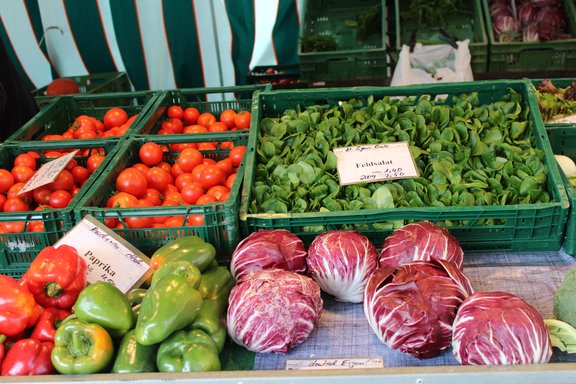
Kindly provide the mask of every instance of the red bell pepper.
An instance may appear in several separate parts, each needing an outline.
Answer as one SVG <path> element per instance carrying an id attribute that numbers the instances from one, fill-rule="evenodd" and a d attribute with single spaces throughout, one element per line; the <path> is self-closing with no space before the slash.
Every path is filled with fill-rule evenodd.
<path id="1" fill-rule="evenodd" d="M 33 295 L 26 289 L 20 286 L 14 278 L 6 275 L 0 275 L 0 333 L 8 337 L 14 336 L 22 334 L 24 330 L 35 325 L 41 313 L 41 309 L 35 301 Z"/>
<path id="2" fill-rule="evenodd" d="M 30 337 L 44 342 L 47 341 L 53 342 L 56 329 L 60 322 L 66 318 L 72 313 L 66 310 L 53 307 L 44 310 L 40 316 L 36 325 Z"/>
<path id="3" fill-rule="evenodd" d="M 37 303 L 46 308 L 55 307 L 62 309 L 70 309 L 75 302 L 81 290 L 86 287 L 87 280 L 86 263 L 79 255 L 75 248 L 67 245 L 61 245 L 57 247 L 50 246 L 43 249 L 36 257 L 23 277 L 23 283 L 33 295 Z"/>
<path id="4" fill-rule="evenodd" d="M 40 375 L 48 374 L 52 374 L 56 372 L 51 360 L 51 353 L 54 346 L 54 342 L 43 342 L 30 338 L 19 340 L 10 348 L 6 354 L 0 371 L 0 375 L 5 376 Z"/>

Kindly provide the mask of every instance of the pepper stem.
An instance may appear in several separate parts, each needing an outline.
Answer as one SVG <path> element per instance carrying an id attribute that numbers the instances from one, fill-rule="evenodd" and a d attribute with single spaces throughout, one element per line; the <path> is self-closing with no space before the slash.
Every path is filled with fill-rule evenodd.
<path id="1" fill-rule="evenodd" d="M 87 338 L 78 332 L 73 332 L 70 343 L 68 347 L 69 352 L 75 357 L 87 356 L 90 348 L 90 343 Z"/>
<path id="2" fill-rule="evenodd" d="M 47 296 L 50 297 L 59 297 L 63 292 L 64 291 L 62 287 L 58 284 L 54 282 L 50 282 L 45 285 L 45 286 L 44 290 Z"/>

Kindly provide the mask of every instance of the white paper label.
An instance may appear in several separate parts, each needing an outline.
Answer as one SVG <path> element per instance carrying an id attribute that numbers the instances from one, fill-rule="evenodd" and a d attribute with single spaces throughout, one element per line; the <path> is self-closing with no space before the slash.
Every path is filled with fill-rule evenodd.
<path id="1" fill-rule="evenodd" d="M 18 195 L 35 189 L 46 184 L 53 182 L 60 173 L 74 157 L 78 153 L 78 149 L 68 154 L 50 161 L 41 166 L 34 175 L 30 178 L 19 192 Z"/>
<path id="2" fill-rule="evenodd" d="M 398 179 L 416 177 L 419 175 L 414 161 L 409 150 L 409 146 L 407 142 L 395 142 L 370 145 L 362 145 L 338 148 L 333 149 L 337 159 L 337 168 L 341 185 L 348 185 L 363 182 L 373 182 L 392 179 Z"/>
<path id="3" fill-rule="evenodd" d="M 286 370 L 308 370 L 331 369 L 355 369 L 378 368 L 384 368 L 384 362 L 382 357 L 373 357 L 371 358 L 345 358 L 323 359 L 287 359 L 286 364 Z"/>
<path id="4" fill-rule="evenodd" d="M 108 281 L 125 293 L 139 286 L 152 272 L 149 265 L 150 259 L 132 245 L 90 215 L 86 215 L 83 219 L 54 245 L 66 244 L 75 247 L 80 255 L 85 259 L 87 266 L 87 283 L 93 283 L 97 281 Z"/>

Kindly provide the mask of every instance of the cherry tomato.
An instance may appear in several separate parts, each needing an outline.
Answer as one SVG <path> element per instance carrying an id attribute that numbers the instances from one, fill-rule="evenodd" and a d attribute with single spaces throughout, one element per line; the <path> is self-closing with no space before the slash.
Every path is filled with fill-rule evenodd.
<path id="1" fill-rule="evenodd" d="M 191 107 L 187 107 L 183 112 L 183 120 L 186 124 L 191 125 L 196 124 L 200 113 L 197 108 Z"/>
<path id="2" fill-rule="evenodd" d="M 147 142 L 140 147 L 139 152 L 139 157 L 142 163 L 146 165 L 151 166 L 155 165 L 162 161 L 163 155 L 163 150 L 161 146 L 156 143 L 152 142 Z"/>
<path id="3" fill-rule="evenodd" d="M 167 108 L 167 117 L 171 119 L 183 119 L 184 113 L 183 109 L 181 106 L 177 105 L 173 105 Z"/>
<path id="4" fill-rule="evenodd" d="M 116 189 L 120 192 L 126 192 L 131 194 L 139 198 L 143 197 L 146 193 L 148 186 L 147 178 L 143 175 L 137 170 L 133 168 L 127 168 L 120 172 L 116 179 Z"/>
<path id="5" fill-rule="evenodd" d="M 251 114 L 249 111 L 242 111 L 238 112 L 234 119 L 235 125 L 238 129 L 246 129 L 250 128 L 250 124 Z"/>
<path id="6" fill-rule="evenodd" d="M 111 129 L 111 128 L 120 126 L 126 123 L 129 118 L 127 112 L 121 108 L 115 107 L 106 111 L 103 120 L 104 125 L 106 129 Z"/>
<path id="7" fill-rule="evenodd" d="M 201 125 L 207 128 L 213 123 L 216 122 L 216 118 L 212 113 L 208 112 L 204 112 L 198 116 L 197 123 L 199 125 Z"/>
<path id="8" fill-rule="evenodd" d="M 49 199 L 49 205 L 54 208 L 66 208 L 72 199 L 72 196 L 68 191 L 64 190 L 55 190 L 50 194 Z"/>
<path id="9" fill-rule="evenodd" d="M 235 121 L 234 121 L 237 114 L 237 112 L 233 110 L 230 109 L 222 111 L 219 121 L 226 125 L 229 129 L 234 127 L 235 125 Z"/>

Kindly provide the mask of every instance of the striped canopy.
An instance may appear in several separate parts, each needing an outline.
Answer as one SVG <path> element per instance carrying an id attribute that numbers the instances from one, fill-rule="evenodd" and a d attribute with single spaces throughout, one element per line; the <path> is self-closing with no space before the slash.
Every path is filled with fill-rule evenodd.
<path id="1" fill-rule="evenodd" d="M 126 72 L 130 78 L 135 90 L 148 90 L 227 86 L 244 84 L 249 70 L 260 65 L 298 64 L 297 50 L 300 12 L 304 0 L 37 0 L 0 0 L 0 36 L 14 64 L 30 90 L 41 88 L 57 77 L 78 76 L 108 72 Z"/>

